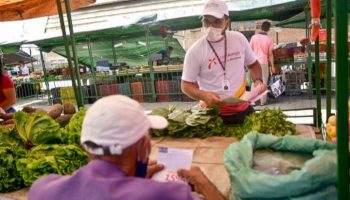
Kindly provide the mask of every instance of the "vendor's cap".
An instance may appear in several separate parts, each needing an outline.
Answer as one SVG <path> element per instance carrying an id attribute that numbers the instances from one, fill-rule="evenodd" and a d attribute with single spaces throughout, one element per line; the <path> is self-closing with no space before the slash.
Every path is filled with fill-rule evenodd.
<path id="1" fill-rule="evenodd" d="M 146 115 L 141 105 L 136 101 L 128 97 L 120 95 L 112 95 L 101 99 L 94 103 L 87 111 L 83 122 L 81 136 L 81 142 L 85 150 L 94 155 L 105 155 L 109 154 L 116 155 L 120 155 L 124 149 L 134 144 L 145 135 L 148 134 L 148 130 L 151 128 L 158 129 L 162 129 L 167 127 L 168 123 L 164 117 L 151 115 Z"/>
<path id="2" fill-rule="evenodd" d="M 229 13 L 228 8 L 226 2 L 225 2 L 221 0 L 208 0 L 204 7 L 204 9 L 202 15 L 210 15 L 220 19 L 224 17 L 224 15 L 230 16 L 229 15 Z"/>

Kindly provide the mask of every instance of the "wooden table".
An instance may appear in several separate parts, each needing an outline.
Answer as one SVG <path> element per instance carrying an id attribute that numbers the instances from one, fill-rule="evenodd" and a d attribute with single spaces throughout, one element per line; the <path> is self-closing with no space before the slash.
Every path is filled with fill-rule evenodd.
<path id="1" fill-rule="evenodd" d="M 152 148 L 150 158 L 156 160 L 158 151 L 158 147 L 162 146 L 179 148 L 192 149 L 194 153 L 193 156 L 193 165 L 199 166 L 207 177 L 214 183 L 221 193 L 228 197 L 230 196 L 231 185 L 230 184 L 229 176 L 224 166 L 224 150 L 231 144 L 238 141 L 238 138 L 218 137 L 212 137 L 204 139 L 194 138 L 195 139 L 162 137 L 152 138 L 151 144 Z M 27 200 L 27 195 L 28 189 L 26 188 L 21 190 L 9 193 L 0 194 L 0 200 Z M 310 126 L 300 125 L 296 125 L 297 132 L 301 135 L 300 136 L 312 139 L 316 139 L 314 129 Z"/>

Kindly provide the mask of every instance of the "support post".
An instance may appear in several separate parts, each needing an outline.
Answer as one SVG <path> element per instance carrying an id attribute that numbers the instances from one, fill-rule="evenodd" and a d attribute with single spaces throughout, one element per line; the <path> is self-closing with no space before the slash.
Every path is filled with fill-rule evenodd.
<path id="1" fill-rule="evenodd" d="M 316 75 L 315 79 L 316 85 L 316 96 L 317 114 L 317 127 L 320 128 L 321 128 L 322 124 L 322 120 L 321 105 L 321 88 L 320 71 L 320 65 L 319 48 L 319 38 L 318 36 L 315 42 L 315 69 Z"/>
<path id="2" fill-rule="evenodd" d="M 67 56 L 68 65 L 70 69 L 70 74 L 72 82 L 72 86 L 74 91 L 76 100 L 79 108 L 80 107 L 82 106 L 82 102 L 80 102 L 80 98 L 78 96 L 78 89 L 76 84 L 76 80 L 74 70 L 70 53 L 69 42 L 67 38 L 64 20 L 63 18 L 63 14 L 61 2 L 60 0 L 56 0 L 60 22 L 63 37 L 65 48 L 65 49 Z"/>
<path id="3" fill-rule="evenodd" d="M 149 33 L 150 33 L 149 25 L 146 25 L 145 29 L 146 35 L 145 33 L 146 40 L 146 44 L 148 55 L 148 65 L 150 69 L 151 86 L 152 92 L 152 101 L 155 102 L 156 102 L 156 98 L 155 83 L 155 77 L 153 65 L 153 61 L 151 60 L 150 59 L 151 54 L 150 45 Z"/>
<path id="4" fill-rule="evenodd" d="M 337 77 L 336 86 L 336 98 L 337 120 L 336 124 L 337 136 L 337 174 L 338 180 L 337 184 L 338 194 L 338 199 L 341 200 L 349 199 L 349 157 L 348 122 L 348 97 L 349 93 L 348 89 L 349 75 L 349 68 L 347 43 L 346 43 L 348 36 L 348 0 L 336 0 L 335 3 L 335 22 L 336 54 L 336 79 Z"/>
<path id="5" fill-rule="evenodd" d="M 67 19 L 69 27 L 70 35 L 70 42 L 72 47 L 73 59 L 75 67 L 75 73 L 77 81 L 77 93 L 80 104 L 80 106 L 78 103 L 78 107 L 84 107 L 84 103 L 83 92 L 81 85 L 80 73 L 80 69 L 78 63 L 76 52 L 76 48 L 75 44 L 74 33 L 71 15 L 71 9 L 69 0 L 64 0 L 67 14 Z"/>
<path id="6" fill-rule="evenodd" d="M 331 73 L 332 61 L 332 0 L 327 0 L 326 7 L 327 11 L 326 16 L 327 14 L 327 46 L 326 55 L 327 59 L 326 70 L 326 97 L 327 95 L 326 102 L 326 120 L 327 118 L 327 121 L 331 114 L 332 100 L 332 89 L 331 85 L 332 77 Z"/>
<path id="7" fill-rule="evenodd" d="M 50 106 L 52 102 L 51 101 L 51 94 L 50 90 L 48 77 L 46 67 L 45 61 L 43 55 L 41 48 L 40 50 L 40 54 L 42 66 L 44 75 L 44 79 L 47 92 L 48 99 L 48 103 Z"/>

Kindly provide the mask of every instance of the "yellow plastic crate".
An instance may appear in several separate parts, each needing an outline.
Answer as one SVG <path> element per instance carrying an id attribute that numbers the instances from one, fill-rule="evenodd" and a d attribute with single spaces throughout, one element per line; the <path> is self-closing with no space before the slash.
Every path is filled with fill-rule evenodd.
<path id="1" fill-rule="evenodd" d="M 68 102 L 74 104 L 72 105 L 77 105 L 77 104 L 74 91 L 73 87 L 61 87 L 60 89 L 60 93 L 62 101 L 62 104 Z"/>

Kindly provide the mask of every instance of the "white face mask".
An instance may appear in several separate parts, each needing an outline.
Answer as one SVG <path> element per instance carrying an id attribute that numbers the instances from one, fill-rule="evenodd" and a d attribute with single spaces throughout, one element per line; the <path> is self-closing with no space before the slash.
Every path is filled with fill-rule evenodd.
<path id="1" fill-rule="evenodd" d="M 224 29 L 220 28 L 209 27 L 205 29 L 206 34 L 207 36 L 207 40 L 211 42 L 215 42 L 219 40 L 224 36 L 222 34 L 223 30 Z"/>

